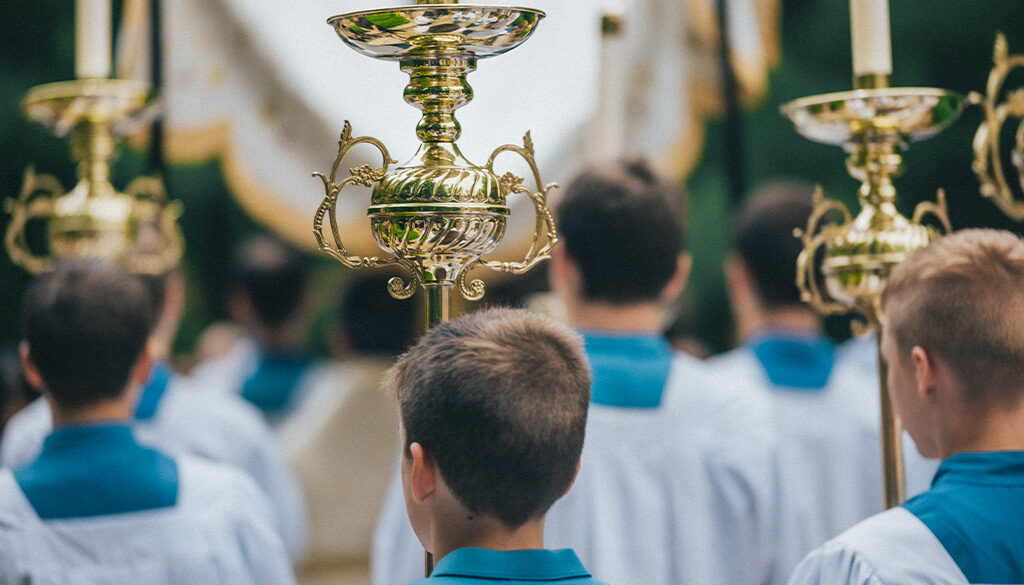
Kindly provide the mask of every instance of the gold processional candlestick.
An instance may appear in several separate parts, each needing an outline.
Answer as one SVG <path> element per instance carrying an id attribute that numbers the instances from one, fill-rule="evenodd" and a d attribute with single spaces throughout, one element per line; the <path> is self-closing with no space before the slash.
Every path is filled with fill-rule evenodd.
<path id="1" fill-rule="evenodd" d="M 1006 215 L 1017 221 L 1024 220 L 1024 201 L 1017 195 L 1007 175 L 1002 144 L 1003 125 L 1016 118 L 1017 124 L 1009 162 L 1016 168 L 1017 193 L 1024 193 L 1024 87 L 1006 91 L 1005 84 L 1012 70 L 1024 67 L 1024 54 L 1010 55 L 1004 34 L 999 34 L 996 39 L 994 53 L 994 66 L 988 79 L 985 96 L 973 91 L 968 98 L 969 102 L 980 105 L 984 112 L 984 119 L 976 133 L 973 144 L 974 160 L 972 167 L 979 180 L 982 195 L 993 200 Z"/>
<path id="2" fill-rule="evenodd" d="M 396 61 L 411 79 L 404 92 L 405 100 L 423 112 L 415 132 L 422 143 L 409 161 L 398 165 L 381 141 L 372 137 L 353 137 L 350 124 L 346 121 L 339 142 L 339 151 L 329 175 L 318 173 L 327 193 L 314 218 L 313 231 L 320 249 L 351 268 L 397 265 L 408 271 L 409 278 L 393 277 L 387 286 L 391 295 L 401 300 L 412 296 L 418 286 L 425 288 L 427 329 L 452 317 L 452 293 L 455 289 L 468 300 L 479 300 L 484 294 L 484 283 L 478 279 L 467 282 L 467 274 L 476 265 L 519 275 L 548 257 L 557 237 L 554 222 L 546 204 L 548 191 L 556 185 L 542 183 L 528 131 L 522 145 L 506 145 L 496 148 L 482 167 L 466 160 L 455 143 L 462 130 L 453 113 L 474 97 L 466 77 L 481 59 L 505 53 L 528 39 L 545 13 L 525 8 L 462 5 L 421 0 L 416 5 L 348 13 L 327 19 L 344 42 L 359 53 L 381 60 Z M 336 205 L 341 190 L 352 184 L 373 188 L 368 212 L 373 238 L 387 256 L 360 257 L 347 252 L 337 224 Z M 533 241 L 521 262 L 505 262 L 484 259 L 503 239 L 509 208 L 505 199 L 514 193 L 528 197 L 536 210 Z M 350 149 L 364 143 L 379 149 L 382 161 L 380 167 L 362 166 L 349 170 L 349 177 L 339 178 L 342 163 Z M 520 155 L 531 169 L 534 188 L 525 187 L 523 179 L 508 172 L 499 176 L 495 170 L 496 157 L 506 152 Z M 432 555 L 425 554 L 426 575 L 432 571 Z"/>
<path id="3" fill-rule="evenodd" d="M 136 130 L 154 116 L 155 106 L 147 84 L 125 79 L 86 78 L 37 86 L 26 95 L 21 105 L 26 116 L 40 122 L 58 136 L 69 136 L 79 180 L 73 189 L 65 193 L 59 181 L 54 176 L 36 174 L 33 168 L 27 169 L 19 198 L 6 200 L 5 210 L 12 215 L 5 237 L 5 246 L 12 260 L 31 273 L 46 272 L 58 259 L 73 257 L 95 257 L 109 260 L 134 273 L 160 274 L 178 265 L 184 252 L 184 240 L 177 222 L 182 210 L 180 202 L 169 202 L 161 181 L 155 177 L 138 177 L 121 193 L 110 182 L 110 168 L 119 139 Z M 44 222 L 48 250 L 41 250 L 30 244 L 27 232 L 34 222 Z"/>
<path id="4" fill-rule="evenodd" d="M 954 121 L 962 110 L 962 96 L 936 88 L 888 88 L 887 80 L 874 76 L 857 83 L 871 88 L 802 98 L 784 105 L 780 109 L 794 124 L 798 132 L 809 139 L 826 144 L 841 145 L 848 154 L 846 165 L 850 174 L 862 183 L 857 197 L 862 208 L 855 218 L 841 201 L 824 198 L 820 188 L 816 191 L 814 208 L 806 229 L 795 232 L 805 246 L 798 259 L 797 282 L 803 299 L 823 315 L 856 312 L 867 322 L 860 333 L 874 328 L 878 343 L 881 339 L 880 297 L 892 268 L 914 252 L 942 234 L 920 222 L 928 213 L 934 216 L 947 234 L 951 230 L 943 193 L 940 189 L 936 203 L 922 202 L 909 220 L 896 209 L 896 191 L 892 181 L 902 170 L 902 152 L 910 142 L 932 136 Z M 885 363 L 879 353 L 879 376 L 884 497 L 886 509 L 897 505 L 905 499 L 901 428 L 889 397 Z M 825 291 L 821 290 L 816 258 L 822 258 L 820 269 Z M 827 223 L 829 216 L 838 216 L 840 223 Z"/>

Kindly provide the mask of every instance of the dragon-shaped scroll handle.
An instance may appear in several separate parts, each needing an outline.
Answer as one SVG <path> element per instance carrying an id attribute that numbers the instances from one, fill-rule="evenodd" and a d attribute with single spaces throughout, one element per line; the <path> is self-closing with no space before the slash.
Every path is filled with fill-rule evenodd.
<path id="1" fill-rule="evenodd" d="M 557 232 L 553 217 L 547 205 L 547 197 L 550 190 L 558 187 L 557 183 L 544 184 L 536 163 L 531 135 L 528 131 L 524 136 L 522 146 L 508 144 L 500 146 L 492 152 L 484 168 L 496 176 L 494 165 L 497 158 L 503 153 L 510 152 L 519 155 L 529 166 L 536 189 L 532 190 L 524 185 L 523 179 L 509 172 L 500 177 L 499 184 L 505 198 L 515 193 L 527 195 L 533 204 L 535 212 L 534 232 L 530 246 L 521 261 L 506 262 L 489 260 L 480 258 L 467 265 L 458 277 L 458 286 L 461 293 L 467 300 L 479 300 L 484 295 L 484 283 L 480 280 L 474 280 L 467 285 L 466 276 L 471 268 L 477 263 L 492 270 L 516 274 L 525 273 L 544 260 L 549 258 L 552 249 L 557 241 Z"/>
<path id="2" fill-rule="evenodd" d="M 417 278 L 422 278 L 415 266 L 396 257 L 358 256 L 350 254 L 343 243 L 338 225 L 336 205 L 340 192 L 347 186 L 353 184 L 371 187 L 383 178 L 392 164 L 397 164 L 381 141 L 370 136 L 353 137 L 350 122 L 346 120 L 338 142 L 339 149 L 329 176 L 322 173 L 313 173 L 313 176 L 320 178 L 325 188 L 325 197 L 314 216 L 313 231 L 320 251 L 327 253 L 338 260 L 347 267 L 355 269 L 401 264 Z M 360 144 L 368 144 L 378 149 L 382 157 L 382 165 L 376 168 L 366 165 L 348 170 L 350 175 L 339 182 L 337 176 L 344 159 L 352 148 Z M 389 281 L 388 288 L 394 298 L 404 299 L 414 295 L 417 280 L 413 279 L 407 282 L 396 276 Z M 329 222 L 331 241 L 325 236 L 324 223 L 325 217 Z"/>
<path id="3" fill-rule="evenodd" d="M 801 299 L 822 315 L 845 314 L 850 308 L 838 302 L 827 300 L 820 290 L 815 259 L 819 250 L 837 235 L 843 226 L 851 222 L 852 217 L 847 207 L 841 201 L 825 198 L 822 189 L 818 185 L 813 196 L 813 211 L 809 217 L 806 230 L 794 229 L 794 236 L 801 239 L 804 246 L 797 259 L 796 285 L 801 295 Z M 830 212 L 838 212 L 844 220 L 839 224 L 821 225 L 823 221 Z"/>
<path id="4" fill-rule="evenodd" d="M 1011 161 L 1017 169 L 1019 188 L 1024 191 L 1024 88 L 1004 92 L 1004 85 L 1013 68 L 1024 67 L 1024 54 L 1009 55 L 1007 40 L 1001 32 L 997 37 L 994 52 L 994 67 L 989 75 L 985 96 L 973 91 L 968 98 L 970 102 L 982 106 L 985 118 L 977 130 L 973 143 L 974 160 L 972 168 L 979 180 L 981 194 L 993 200 L 1004 213 L 1016 220 L 1024 220 L 1024 202 L 1016 197 L 1004 169 L 1001 147 L 1002 128 L 1009 118 L 1019 119 L 1015 136 L 1015 146 L 1011 153 Z M 1004 94 L 1005 100 L 999 101 Z"/>

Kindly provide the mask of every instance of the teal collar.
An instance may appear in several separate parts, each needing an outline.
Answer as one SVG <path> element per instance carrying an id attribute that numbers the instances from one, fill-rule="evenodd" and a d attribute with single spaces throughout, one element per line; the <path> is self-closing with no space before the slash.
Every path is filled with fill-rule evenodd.
<path id="1" fill-rule="evenodd" d="M 134 416 L 136 420 L 148 420 L 154 417 L 171 381 L 174 374 L 173 370 L 168 363 L 161 361 L 154 366 L 149 383 L 142 389 Z"/>
<path id="2" fill-rule="evenodd" d="M 533 549 L 506 551 L 497 551 L 480 548 L 462 548 L 451 552 L 440 560 L 430 577 L 455 577 L 518 581 L 550 581 L 589 578 L 590 574 L 582 564 L 573 550 L 569 549 L 552 550 L 542 549 Z"/>
<path id="3" fill-rule="evenodd" d="M 264 354 L 255 371 L 243 384 L 241 393 L 244 398 L 266 414 L 276 414 L 285 411 L 291 404 L 300 381 L 311 362 L 309 358 L 303 355 L 289 354 Z"/>
<path id="4" fill-rule="evenodd" d="M 623 408 L 656 408 L 660 405 L 674 356 L 672 349 L 664 337 L 656 334 L 627 334 L 619 335 L 608 332 L 583 331 L 585 350 L 591 366 L 592 374 L 591 402 L 595 404 Z"/>
<path id="5" fill-rule="evenodd" d="M 1015 487 L 1024 487 L 1024 451 L 998 451 L 996 452 L 968 452 L 952 455 L 943 460 L 934 476 L 932 484 L 932 488 L 955 484 Z"/>
<path id="6" fill-rule="evenodd" d="M 794 332 L 769 331 L 760 333 L 746 343 L 754 354 L 764 370 L 769 380 L 773 385 L 791 389 L 815 391 L 824 389 L 831 375 L 835 360 L 835 344 L 828 338 L 820 334 L 809 334 Z"/>
<path id="7" fill-rule="evenodd" d="M 58 427 L 45 439 L 42 452 L 36 460 L 14 472 L 15 479 L 40 519 L 60 519 L 102 516 L 170 507 L 176 505 L 178 490 L 178 472 L 176 463 L 158 452 L 137 444 L 127 423 L 104 424 Z"/>

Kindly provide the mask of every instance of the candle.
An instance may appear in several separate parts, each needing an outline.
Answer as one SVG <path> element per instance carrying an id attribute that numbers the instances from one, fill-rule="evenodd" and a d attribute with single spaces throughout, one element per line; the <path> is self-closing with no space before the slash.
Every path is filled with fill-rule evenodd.
<path id="1" fill-rule="evenodd" d="M 76 77 L 81 78 L 109 78 L 111 67 L 111 47 L 112 27 L 111 0 L 76 0 Z"/>
<path id="2" fill-rule="evenodd" d="M 851 30 L 853 53 L 853 68 L 855 77 L 874 74 L 888 75 L 892 73 L 889 16 L 889 0 L 850 0 Z"/>

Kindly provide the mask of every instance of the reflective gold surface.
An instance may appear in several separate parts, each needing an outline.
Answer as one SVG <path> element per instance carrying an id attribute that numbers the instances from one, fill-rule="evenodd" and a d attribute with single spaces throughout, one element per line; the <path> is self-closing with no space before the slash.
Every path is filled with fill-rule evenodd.
<path id="1" fill-rule="evenodd" d="M 382 143 L 373 137 L 353 137 L 350 123 L 346 122 L 339 141 L 339 151 L 330 174 L 315 174 L 323 180 L 326 196 L 314 218 L 314 234 L 320 248 L 351 268 L 400 264 L 412 278 L 392 278 L 388 289 L 395 298 L 408 298 L 420 285 L 428 291 L 428 326 L 446 319 L 450 312 L 451 292 L 454 288 L 467 299 L 478 300 L 485 294 L 482 280 L 466 281 L 469 270 L 478 265 L 505 272 L 522 273 L 548 257 L 556 237 L 554 223 L 546 205 L 548 191 L 555 186 L 542 183 L 528 132 L 522 144 L 497 147 L 483 167 L 466 160 L 455 143 L 462 131 L 454 111 L 474 98 L 466 76 L 476 68 L 477 59 L 506 52 L 527 39 L 544 14 L 531 9 L 424 3 L 416 6 L 365 11 L 332 17 L 328 21 L 346 43 L 362 53 L 379 59 L 397 61 L 410 78 L 403 98 L 424 113 L 415 131 L 422 144 L 410 160 L 398 166 Z M 338 229 L 335 203 L 345 187 L 354 184 L 372 188 L 371 204 L 368 209 L 373 237 L 387 256 L 359 257 L 347 252 Z M 498 262 L 481 258 L 496 249 L 504 234 L 509 209 L 505 200 L 512 194 L 528 196 L 535 207 L 535 229 L 531 247 L 520 262 Z M 369 144 L 381 151 L 381 166 L 350 169 L 348 178 L 338 177 L 348 150 L 359 144 Z M 504 152 L 521 156 L 532 171 L 533 187 L 525 187 L 523 178 L 496 172 L 495 161 Z"/>
<path id="2" fill-rule="evenodd" d="M 797 284 L 803 299 L 823 315 L 855 312 L 863 317 L 867 326 L 858 329 L 858 333 L 873 327 L 879 340 L 882 323 L 879 301 L 892 269 L 914 251 L 951 230 L 943 191 L 939 191 L 936 202 L 921 202 L 910 219 L 898 213 L 893 179 L 902 171 L 902 151 L 910 141 L 930 137 L 953 122 L 960 113 L 963 100 L 958 94 L 934 88 L 880 88 L 813 96 L 785 104 L 781 109 L 804 137 L 828 144 L 841 145 L 848 154 L 846 164 L 849 174 L 862 183 L 857 195 L 861 209 L 855 217 L 841 201 L 825 198 L 820 188 L 815 192 L 813 210 L 806 229 L 795 231 L 805 245 L 797 261 Z M 905 498 L 901 434 L 901 426 L 892 406 L 886 380 L 885 364 L 879 355 L 879 380 L 884 499 L 887 509 L 900 504 Z M 922 223 L 929 215 L 942 231 Z M 825 281 L 823 291 L 818 279 Z M 820 268 L 815 265 L 820 257 Z"/>
<path id="3" fill-rule="evenodd" d="M 71 137 L 72 156 L 78 163 L 78 184 L 67 193 L 55 178 L 28 170 L 18 200 L 7 200 L 6 211 L 13 215 L 5 236 L 5 245 L 12 260 L 30 272 L 37 273 L 47 270 L 57 259 L 71 257 L 97 257 L 110 260 L 133 272 L 153 274 L 164 272 L 177 265 L 183 255 L 184 243 L 177 220 L 182 210 L 179 202 L 169 202 L 160 180 L 150 177 L 140 177 L 119 193 L 110 182 L 110 166 L 119 139 L 149 119 L 154 113 L 147 85 L 130 80 L 87 79 L 39 86 L 29 92 L 21 104 L 26 115 L 45 125 L 58 135 Z M 47 251 L 32 250 L 25 234 L 28 224 L 37 221 L 46 222 Z"/>
<path id="4" fill-rule="evenodd" d="M 1024 87 L 1009 91 L 1005 86 L 1009 74 L 1015 69 L 1024 67 L 1024 54 L 1010 55 L 1005 35 L 998 34 L 994 51 L 994 66 L 988 79 L 985 97 L 975 92 L 970 95 L 971 101 L 982 106 L 984 113 L 984 120 L 978 128 L 973 144 L 974 160 L 972 167 L 979 180 L 982 195 L 993 200 L 1004 213 L 1015 220 L 1024 220 L 1024 203 L 1015 192 L 1024 194 Z M 1008 122 L 1016 123 L 1015 137 L 1010 160 L 1016 171 L 1016 177 L 1007 178 L 1013 171 L 1005 168 L 1001 141 L 1004 127 Z M 1011 185 L 1015 179 L 1017 186 Z"/>

